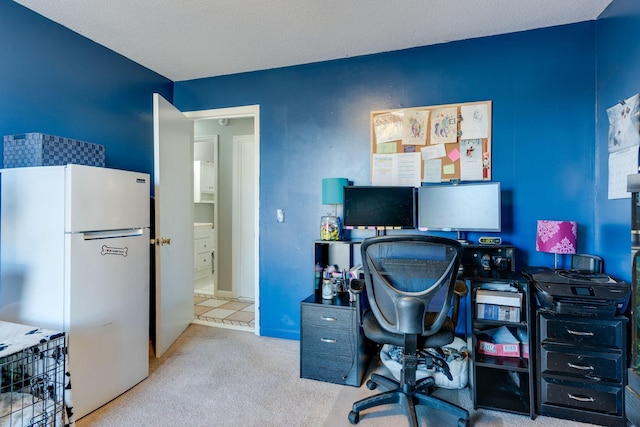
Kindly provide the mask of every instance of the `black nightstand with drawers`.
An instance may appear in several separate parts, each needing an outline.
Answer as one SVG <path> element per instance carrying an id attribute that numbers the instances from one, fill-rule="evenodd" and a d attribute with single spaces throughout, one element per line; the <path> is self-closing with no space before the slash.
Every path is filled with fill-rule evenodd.
<path id="1" fill-rule="evenodd" d="M 326 300 L 314 294 L 301 302 L 300 377 L 305 378 L 359 387 L 369 364 L 370 356 L 374 353 L 371 342 L 365 338 L 360 326 L 359 311 L 355 302 L 349 302 L 349 293 L 342 293 L 330 300 Z"/>
<path id="2" fill-rule="evenodd" d="M 537 404 L 538 414 L 610 426 L 618 425 L 626 426 L 624 412 L 624 391 L 626 384 L 626 337 L 627 319 L 622 316 L 607 319 L 564 315 L 540 309 L 537 316 L 538 321 L 537 336 L 537 369 L 538 377 Z"/>

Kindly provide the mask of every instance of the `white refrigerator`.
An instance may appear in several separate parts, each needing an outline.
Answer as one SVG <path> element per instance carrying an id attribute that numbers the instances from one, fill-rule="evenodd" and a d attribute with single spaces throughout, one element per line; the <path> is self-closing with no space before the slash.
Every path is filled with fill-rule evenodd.
<path id="1" fill-rule="evenodd" d="M 149 358 L 150 178 L 148 174 L 79 165 L 67 165 L 6 169 L 0 170 L 1 189 L 0 222 L 0 268 L 4 271 L 19 271 L 22 283 L 20 301 L 12 310 L 0 311 L 1 320 L 65 331 L 68 335 L 69 365 L 74 413 L 77 420 L 123 393 L 148 376 Z"/>

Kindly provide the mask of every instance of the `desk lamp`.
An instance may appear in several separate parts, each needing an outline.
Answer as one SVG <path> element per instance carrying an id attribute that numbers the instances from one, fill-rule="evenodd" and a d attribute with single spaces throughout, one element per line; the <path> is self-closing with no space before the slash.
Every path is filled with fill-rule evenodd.
<path id="1" fill-rule="evenodd" d="M 542 252 L 554 254 L 554 268 L 558 269 L 558 254 L 576 254 L 577 232 L 577 222 L 573 221 L 537 220 L 536 245 L 536 250 Z"/>
<path id="2" fill-rule="evenodd" d="M 336 205 L 335 211 L 326 215 L 321 218 L 321 240 L 340 240 L 341 236 L 341 222 L 339 217 L 337 214 L 337 205 L 343 205 L 343 188 L 348 185 L 348 178 L 326 178 L 322 180 L 322 204 Z"/>

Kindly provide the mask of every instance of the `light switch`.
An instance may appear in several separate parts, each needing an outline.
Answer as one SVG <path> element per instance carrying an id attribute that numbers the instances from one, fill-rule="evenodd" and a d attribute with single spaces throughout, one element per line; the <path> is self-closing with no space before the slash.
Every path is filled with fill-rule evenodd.
<path id="1" fill-rule="evenodd" d="M 285 219 L 284 209 L 277 209 L 277 222 L 279 223 L 283 223 Z"/>

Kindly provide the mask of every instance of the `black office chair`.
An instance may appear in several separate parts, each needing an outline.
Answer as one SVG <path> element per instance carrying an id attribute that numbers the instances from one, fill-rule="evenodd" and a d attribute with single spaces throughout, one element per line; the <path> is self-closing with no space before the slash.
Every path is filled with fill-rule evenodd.
<path id="1" fill-rule="evenodd" d="M 451 413 L 458 417 L 458 426 L 469 426 L 469 414 L 467 410 L 431 395 L 434 385 L 434 378 L 428 377 L 416 382 L 416 371 L 419 360 L 426 362 L 427 367 L 440 366 L 446 376 L 448 369 L 445 359 L 434 357 L 423 348 L 437 348 L 450 344 L 454 339 L 454 323 L 448 315 L 453 303 L 458 271 L 463 251 L 461 244 L 455 240 L 423 235 L 394 235 L 370 238 L 362 242 L 361 249 L 365 281 L 351 281 L 354 292 L 360 292 L 365 288 L 370 307 L 362 316 L 362 325 L 365 336 L 379 344 L 388 344 L 404 347 L 400 382 L 374 373 L 366 385 L 372 390 L 381 385 L 389 390 L 354 403 L 348 418 L 353 425 L 360 421 L 360 412 L 369 408 L 394 403 L 403 404 L 411 426 L 418 427 L 415 405 L 423 405 Z"/>

